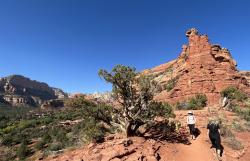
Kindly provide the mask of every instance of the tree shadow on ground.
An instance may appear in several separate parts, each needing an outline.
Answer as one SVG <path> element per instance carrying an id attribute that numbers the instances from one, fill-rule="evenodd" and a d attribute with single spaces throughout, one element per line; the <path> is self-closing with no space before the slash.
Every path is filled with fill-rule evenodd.
<path id="1" fill-rule="evenodd" d="M 146 139 L 152 139 L 162 141 L 166 141 L 172 143 L 181 143 L 186 145 L 190 145 L 191 143 L 188 138 L 189 137 L 189 133 L 186 128 L 182 127 L 177 130 L 175 124 L 173 124 L 166 122 L 159 122 L 147 127 L 147 128 L 145 132 L 140 134 L 140 136 L 144 137 Z"/>

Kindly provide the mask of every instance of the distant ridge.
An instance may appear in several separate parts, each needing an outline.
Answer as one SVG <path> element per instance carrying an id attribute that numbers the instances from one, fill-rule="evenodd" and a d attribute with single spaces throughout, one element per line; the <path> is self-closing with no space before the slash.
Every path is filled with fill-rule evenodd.
<path id="1" fill-rule="evenodd" d="M 67 94 L 60 89 L 51 87 L 47 84 L 43 82 L 35 81 L 37 80 L 32 80 L 28 78 L 21 75 L 11 75 L 6 77 L 0 78 L 0 101 L 3 103 L 9 103 L 10 105 L 17 106 L 29 105 L 30 106 L 38 106 L 42 105 L 45 101 L 56 99 L 61 99 L 69 96 Z"/>

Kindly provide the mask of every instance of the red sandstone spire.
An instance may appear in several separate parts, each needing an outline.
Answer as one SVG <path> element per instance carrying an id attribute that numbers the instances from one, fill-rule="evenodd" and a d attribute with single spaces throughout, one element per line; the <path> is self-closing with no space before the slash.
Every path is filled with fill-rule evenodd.
<path id="1" fill-rule="evenodd" d="M 181 102 L 186 100 L 198 94 L 206 94 L 208 98 L 208 103 L 211 105 L 218 104 L 220 97 L 220 92 L 227 87 L 232 86 L 242 89 L 249 92 L 249 87 L 248 83 L 245 78 L 241 76 L 238 72 L 236 67 L 236 63 L 233 59 L 228 49 L 223 48 L 219 45 L 214 45 L 210 43 L 207 35 L 200 35 L 197 29 L 192 28 L 185 33 L 188 39 L 188 45 L 183 45 L 181 54 L 176 60 L 171 62 L 171 64 L 167 65 L 161 66 L 161 74 L 164 78 L 162 81 L 158 75 L 158 79 L 163 85 L 167 83 L 169 79 L 175 78 L 177 80 L 174 88 L 169 91 L 165 90 L 158 94 L 155 98 L 160 101 L 164 101 L 172 103 Z M 163 72 L 170 69 L 163 69 L 162 67 L 171 68 L 173 73 L 169 74 Z M 157 71 L 157 67 L 150 71 Z"/>

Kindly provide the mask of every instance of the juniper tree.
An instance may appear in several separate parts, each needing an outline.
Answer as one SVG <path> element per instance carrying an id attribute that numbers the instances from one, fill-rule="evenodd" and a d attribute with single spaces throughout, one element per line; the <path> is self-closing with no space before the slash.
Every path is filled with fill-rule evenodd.
<path id="1" fill-rule="evenodd" d="M 153 99 L 154 95 L 157 90 L 157 85 L 155 81 L 149 76 L 144 75 L 140 73 L 137 73 L 135 68 L 130 67 L 121 65 L 118 65 L 113 68 L 111 72 L 101 69 L 99 72 L 99 76 L 107 82 L 112 84 L 112 90 L 114 99 L 119 103 L 119 106 L 114 108 L 112 116 L 112 125 L 117 126 L 126 133 L 127 137 L 134 135 L 137 129 L 146 122 L 153 119 L 156 116 L 164 116 L 168 117 L 168 116 L 172 115 L 172 110 L 171 106 L 164 104 L 156 102 Z"/>

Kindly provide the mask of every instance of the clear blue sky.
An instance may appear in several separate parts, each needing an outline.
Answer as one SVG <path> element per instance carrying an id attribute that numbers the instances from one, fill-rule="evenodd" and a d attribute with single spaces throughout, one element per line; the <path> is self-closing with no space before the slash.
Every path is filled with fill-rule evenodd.
<path id="1" fill-rule="evenodd" d="M 63 89 L 68 92 L 84 92 L 105 91 L 111 89 L 108 85 L 98 77 L 97 72 L 101 68 L 110 70 L 115 64 L 121 64 L 133 66 L 140 70 L 158 65 L 164 63 L 177 57 L 181 50 L 182 44 L 186 43 L 185 31 L 189 28 L 193 27 L 197 28 L 200 32 L 209 35 L 211 42 L 220 44 L 224 47 L 228 48 L 238 63 L 238 68 L 242 70 L 250 70 L 250 1 L 246 0 L 174 0 L 1 0 L 0 7 L 0 77 L 12 74 L 20 74 L 36 80 L 47 82 L 51 86 L 58 87 Z"/>

